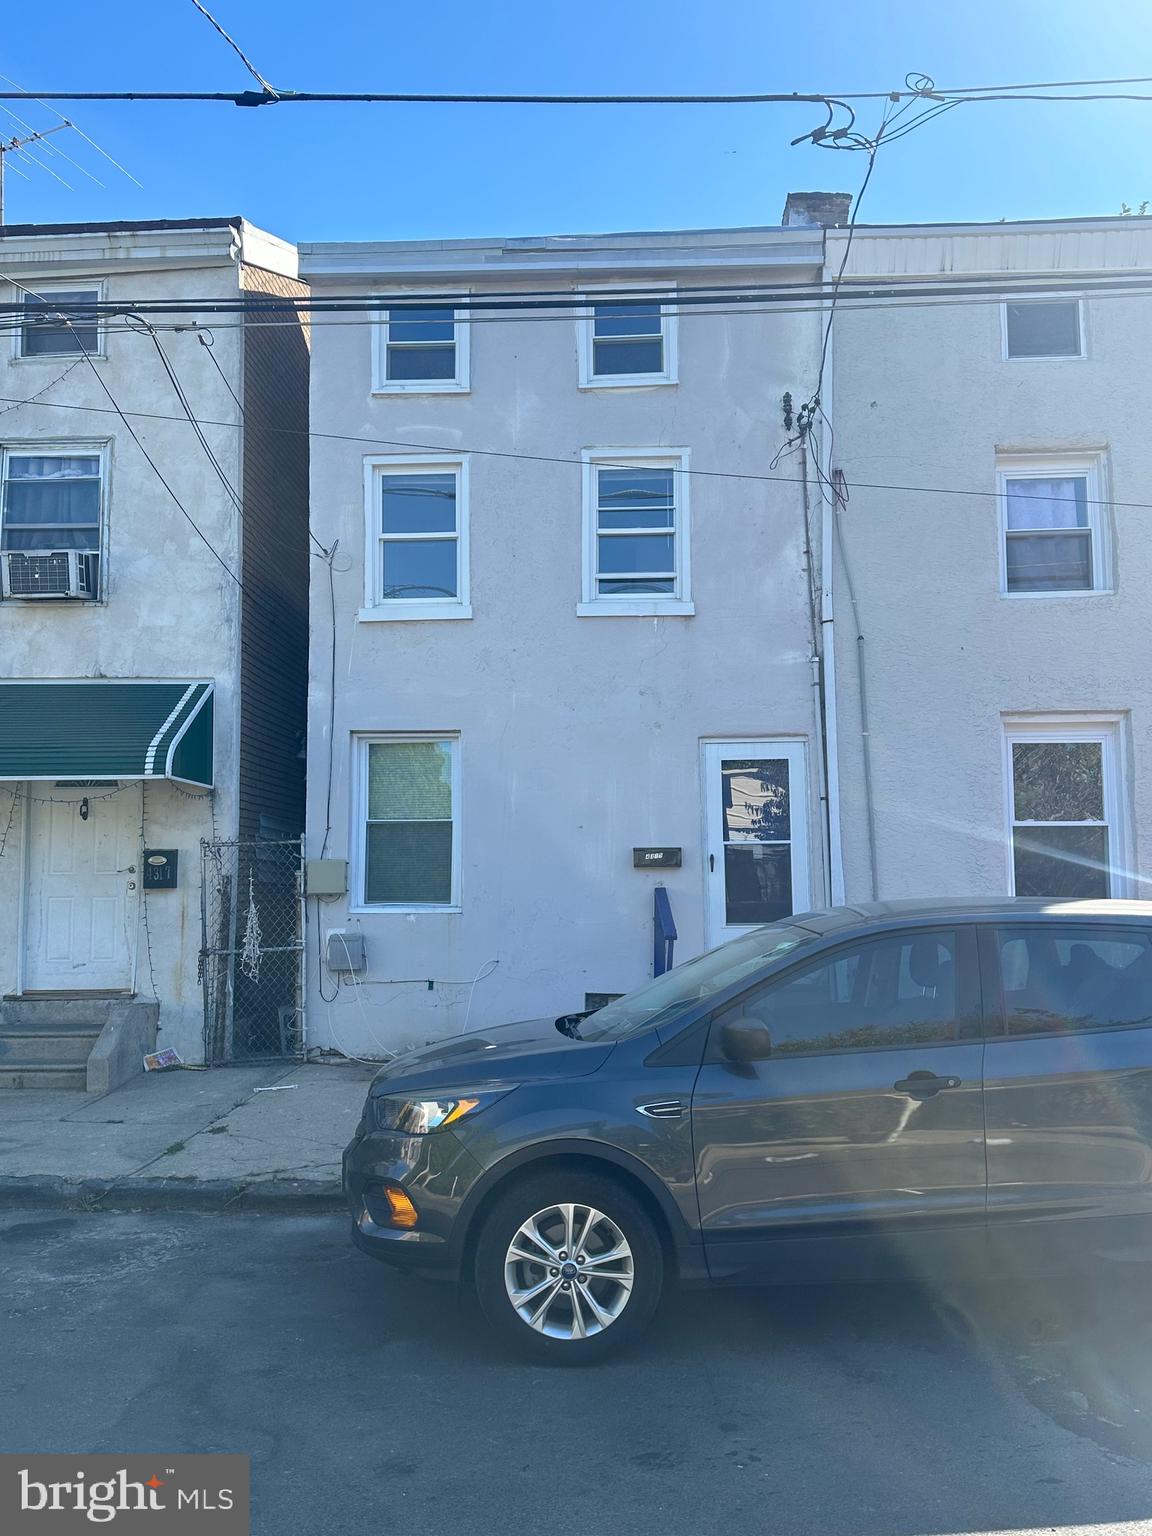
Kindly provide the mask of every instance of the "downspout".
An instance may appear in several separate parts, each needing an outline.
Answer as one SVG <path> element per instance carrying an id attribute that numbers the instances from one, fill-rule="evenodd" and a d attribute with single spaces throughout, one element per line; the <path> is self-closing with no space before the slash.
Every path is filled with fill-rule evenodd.
<path id="1" fill-rule="evenodd" d="M 840 784 L 837 681 L 835 642 L 834 566 L 834 507 L 829 507 L 822 487 L 821 504 L 821 562 L 820 639 L 822 694 L 822 723 L 824 732 L 828 804 L 828 830 L 831 900 L 833 906 L 844 905 L 846 900 L 843 853 Z M 824 403 L 818 409 L 829 431 L 829 462 L 832 455 L 831 428 L 834 395 L 835 347 L 833 340 L 820 383 Z M 813 451 L 820 452 L 820 441 L 813 441 Z M 828 462 L 829 475 L 834 467 Z"/>
<path id="2" fill-rule="evenodd" d="M 837 906 L 845 904 L 845 889 L 841 821 L 837 691 L 836 674 L 834 594 L 833 588 L 834 514 L 821 502 L 821 594 L 820 613 L 821 639 L 822 721 L 825 743 L 826 778 L 831 904 Z"/>
<path id="3" fill-rule="evenodd" d="M 836 493 L 835 534 L 843 565 L 846 587 L 856 630 L 858 682 L 863 778 L 868 846 L 871 897 L 874 902 L 879 899 L 876 828 L 872 770 L 870 721 L 865 660 L 865 642 L 851 570 L 844 544 L 841 514 L 847 499 L 842 471 L 833 470 L 833 481 Z"/>
<path id="4" fill-rule="evenodd" d="M 804 544 L 807 574 L 811 650 L 810 654 L 811 684 L 816 746 L 816 785 L 819 802 L 819 816 L 822 850 L 822 880 L 824 905 L 833 905 L 828 790 L 827 738 L 824 723 L 825 715 L 821 663 L 821 637 L 816 608 L 814 563 L 815 559 L 812 545 L 811 496 L 807 434 L 801 434 L 799 440 L 804 524 Z"/>

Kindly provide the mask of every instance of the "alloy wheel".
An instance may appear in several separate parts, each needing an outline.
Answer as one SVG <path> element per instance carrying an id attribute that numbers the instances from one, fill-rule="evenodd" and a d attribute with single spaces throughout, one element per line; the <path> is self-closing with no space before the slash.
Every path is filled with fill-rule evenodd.
<path id="1" fill-rule="evenodd" d="M 520 1318 L 532 1329 L 550 1338 L 573 1340 L 599 1335 L 620 1317 L 630 1299 L 634 1281 L 633 1251 L 620 1227 L 601 1211 L 587 1204 L 557 1203 L 539 1211 L 524 1221 L 513 1237 L 505 1256 L 504 1277 L 508 1298 Z"/>

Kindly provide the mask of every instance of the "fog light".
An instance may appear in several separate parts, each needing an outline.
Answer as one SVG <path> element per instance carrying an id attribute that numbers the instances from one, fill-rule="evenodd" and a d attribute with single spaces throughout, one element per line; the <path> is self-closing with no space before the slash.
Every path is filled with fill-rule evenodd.
<path id="1" fill-rule="evenodd" d="M 408 1196 L 400 1189 L 388 1187 L 383 1191 L 390 1207 L 392 1226 L 409 1229 L 415 1227 L 418 1221 L 418 1213 Z"/>

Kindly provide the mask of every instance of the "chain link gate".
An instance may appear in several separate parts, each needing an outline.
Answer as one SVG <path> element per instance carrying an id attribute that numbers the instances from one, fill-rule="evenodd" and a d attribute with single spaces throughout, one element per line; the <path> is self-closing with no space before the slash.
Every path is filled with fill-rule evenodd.
<path id="1" fill-rule="evenodd" d="M 304 997 L 304 888 L 302 840 L 206 841 L 201 842 L 202 864 L 201 903 L 202 931 L 199 971 L 204 1003 L 204 1061 L 209 1065 L 300 1055 L 302 1048 L 302 1013 Z"/>

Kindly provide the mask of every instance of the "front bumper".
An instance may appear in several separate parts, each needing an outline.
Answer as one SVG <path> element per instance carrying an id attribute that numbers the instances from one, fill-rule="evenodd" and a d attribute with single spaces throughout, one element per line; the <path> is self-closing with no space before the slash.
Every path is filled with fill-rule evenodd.
<path id="1" fill-rule="evenodd" d="M 361 1128 L 342 1156 L 342 1182 L 353 1220 L 353 1241 L 361 1250 L 398 1267 L 450 1275 L 458 1270 L 463 1243 L 458 1218 L 466 1196 L 483 1170 L 450 1130 L 417 1136 Z M 417 1211 L 417 1224 L 409 1229 L 395 1226 L 385 1192 L 389 1186 L 404 1191 Z"/>

